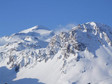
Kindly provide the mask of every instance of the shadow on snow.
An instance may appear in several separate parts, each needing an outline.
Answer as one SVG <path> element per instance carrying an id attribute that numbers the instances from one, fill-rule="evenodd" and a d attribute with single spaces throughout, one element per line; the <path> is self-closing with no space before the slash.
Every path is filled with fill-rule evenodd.
<path id="1" fill-rule="evenodd" d="M 0 84 L 45 84 L 40 82 L 39 81 L 38 79 L 26 78 L 14 81 L 13 80 L 15 77 L 16 79 L 16 74 L 15 69 L 13 69 L 9 70 L 8 68 L 4 67 L 0 67 Z"/>

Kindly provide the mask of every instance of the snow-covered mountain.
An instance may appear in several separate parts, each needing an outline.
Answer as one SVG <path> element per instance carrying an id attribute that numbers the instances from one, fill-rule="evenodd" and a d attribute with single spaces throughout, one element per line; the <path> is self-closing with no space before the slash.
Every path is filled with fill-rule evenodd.
<path id="1" fill-rule="evenodd" d="M 46 28 L 47 27 L 39 26 L 34 26 L 34 27 L 27 29 L 18 33 L 16 33 L 10 36 L 7 36 L 0 38 L 0 59 L 1 57 L 0 61 L 1 63 L 1 61 L 7 63 L 6 65 L 9 65 L 10 67 L 14 67 L 14 66 L 19 64 L 20 65 L 22 66 L 20 67 L 28 65 L 30 63 L 34 62 L 33 60 L 37 59 L 38 55 L 37 57 L 37 50 L 44 48 L 46 48 L 52 36 L 54 36 L 54 32 L 53 31 Z M 7 59 L 8 60 L 7 62 L 3 61 Z"/>
<path id="2" fill-rule="evenodd" d="M 112 28 L 104 24 L 97 23 L 93 22 L 89 22 L 84 24 L 79 24 L 78 26 L 74 26 L 70 31 L 66 32 L 61 32 L 61 33 L 57 35 L 51 30 L 49 30 L 42 26 L 36 26 L 31 28 L 12 35 L 10 36 L 0 38 L 0 83 L 2 84 L 6 83 L 11 84 L 112 84 L 112 32 Z"/>

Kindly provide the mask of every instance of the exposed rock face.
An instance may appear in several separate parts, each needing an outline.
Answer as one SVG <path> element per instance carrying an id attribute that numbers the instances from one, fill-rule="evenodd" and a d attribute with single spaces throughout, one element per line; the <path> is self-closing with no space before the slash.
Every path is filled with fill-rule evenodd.
<path id="1" fill-rule="evenodd" d="M 5 67 L 0 68 L 0 78 L 0 82 L 1 84 L 1 81 L 5 83 L 7 79 L 9 84 L 12 80 L 16 80 L 24 78 L 35 78 L 47 84 L 99 84 L 112 84 L 112 81 L 108 82 L 108 80 L 112 80 L 112 29 L 108 26 L 106 25 L 93 22 L 88 22 L 90 23 L 81 24 L 77 26 L 74 26 L 70 31 L 66 32 L 62 32 L 59 34 L 54 34 L 51 30 L 47 30 L 41 26 L 42 27 L 36 26 L 34 27 L 9 36 L 0 38 L 0 66 L 5 66 L 9 69 L 3 68 Z M 8 71 L 8 72 L 4 74 L 4 70 Z M 13 78 L 14 74 L 15 75 L 15 79 Z M 4 77 L 5 79 L 6 80 L 1 79 Z M 13 73 L 13 76 L 9 76 L 12 75 Z M 101 81 L 104 80 L 103 82 Z"/>
<path id="2" fill-rule="evenodd" d="M 102 45 L 108 45 L 112 46 L 112 29 L 108 26 L 103 24 L 99 24 L 94 22 L 90 22 L 90 23 L 81 24 L 72 28 L 73 29 L 67 32 L 61 32 L 60 34 L 56 35 L 54 35 L 54 33 L 52 31 L 43 29 L 42 26 L 36 26 L 34 27 L 20 32 L 12 35 L 8 37 L 4 37 L 0 39 L 1 45 L 3 40 L 5 42 L 7 42 L 0 47 L 0 50 L 4 52 L 0 52 L 0 56 L 2 59 L 6 59 L 4 58 L 7 57 L 9 58 L 9 61 L 7 61 L 7 64 L 11 66 L 9 67 L 14 67 L 12 66 L 16 65 L 20 64 L 20 67 L 23 67 L 28 65 L 39 61 L 40 62 L 43 60 L 47 61 L 48 59 L 52 59 L 59 50 L 62 50 L 64 55 L 68 57 L 70 56 L 70 54 L 76 55 L 77 52 L 81 52 L 86 50 L 84 49 L 86 49 L 94 54 L 97 49 Z M 46 41 L 47 38 L 48 39 L 51 38 L 50 42 Z M 44 39 L 46 39 L 45 40 L 41 40 Z M 43 37 L 40 37 L 41 36 Z"/>

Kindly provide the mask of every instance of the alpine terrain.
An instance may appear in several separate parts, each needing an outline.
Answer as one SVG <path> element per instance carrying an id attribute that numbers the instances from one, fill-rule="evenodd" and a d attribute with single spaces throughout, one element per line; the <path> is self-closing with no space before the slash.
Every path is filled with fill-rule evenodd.
<path id="1" fill-rule="evenodd" d="M 99 23 L 93 22 L 87 22 L 89 23 L 81 24 L 75 26 L 70 30 L 66 32 L 62 32 L 58 34 L 54 33 L 56 32 L 47 28 L 43 26 L 36 26 L 11 35 L 12 36 L 5 36 L 0 38 L 0 84 L 112 84 L 112 28 L 107 25 Z"/>

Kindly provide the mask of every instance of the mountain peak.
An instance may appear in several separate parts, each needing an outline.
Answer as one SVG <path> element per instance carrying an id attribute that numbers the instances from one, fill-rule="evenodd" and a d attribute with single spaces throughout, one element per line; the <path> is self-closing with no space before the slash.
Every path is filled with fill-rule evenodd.
<path id="1" fill-rule="evenodd" d="M 84 24 L 89 24 L 93 26 L 95 26 L 99 23 L 95 22 L 88 22 Z"/>
<path id="2" fill-rule="evenodd" d="M 53 33 L 53 31 L 49 30 L 45 27 L 41 26 L 35 26 L 8 37 L 1 38 L 0 41 L 1 46 L 0 47 L 0 83 L 6 84 L 4 83 L 7 81 L 8 84 L 12 81 L 12 79 L 15 81 L 18 80 L 25 78 L 34 78 L 38 79 L 42 82 L 46 83 L 47 84 L 103 84 L 105 83 L 102 83 L 102 80 L 108 80 L 105 84 L 110 84 L 112 84 L 111 79 L 112 81 L 112 33 L 112 29 L 108 26 L 107 25 L 94 22 L 89 22 L 87 23 L 81 24 L 72 28 L 71 30 L 66 32 L 62 32 L 58 34 Z M 5 66 L 10 69 L 8 72 L 3 70 L 2 66 Z M 15 75 L 16 79 L 12 77 Z M 107 83 L 108 82 L 109 79 L 111 83 Z M 14 72 L 14 68 L 16 72 L 15 74 Z M 5 72 L 5 74 L 3 73 L 1 72 Z M 14 84 L 16 83 L 12 83 L 10 84 Z"/>
<path id="3" fill-rule="evenodd" d="M 81 25 L 90 25 L 96 27 L 94 26 L 100 27 L 104 27 L 105 28 L 106 27 L 110 29 L 112 29 L 107 25 L 102 23 L 96 22 L 88 22 Z"/>
<path id="4" fill-rule="evenodd" d="M 21 33 L 26 33 L 33 32 L 37 30 L 41 30 L 39 29 L 44 30 L 50 30 L 48 28 L 40 25 L 36 25 L 36 26 L 29 28 L 20 32 Z"/>

